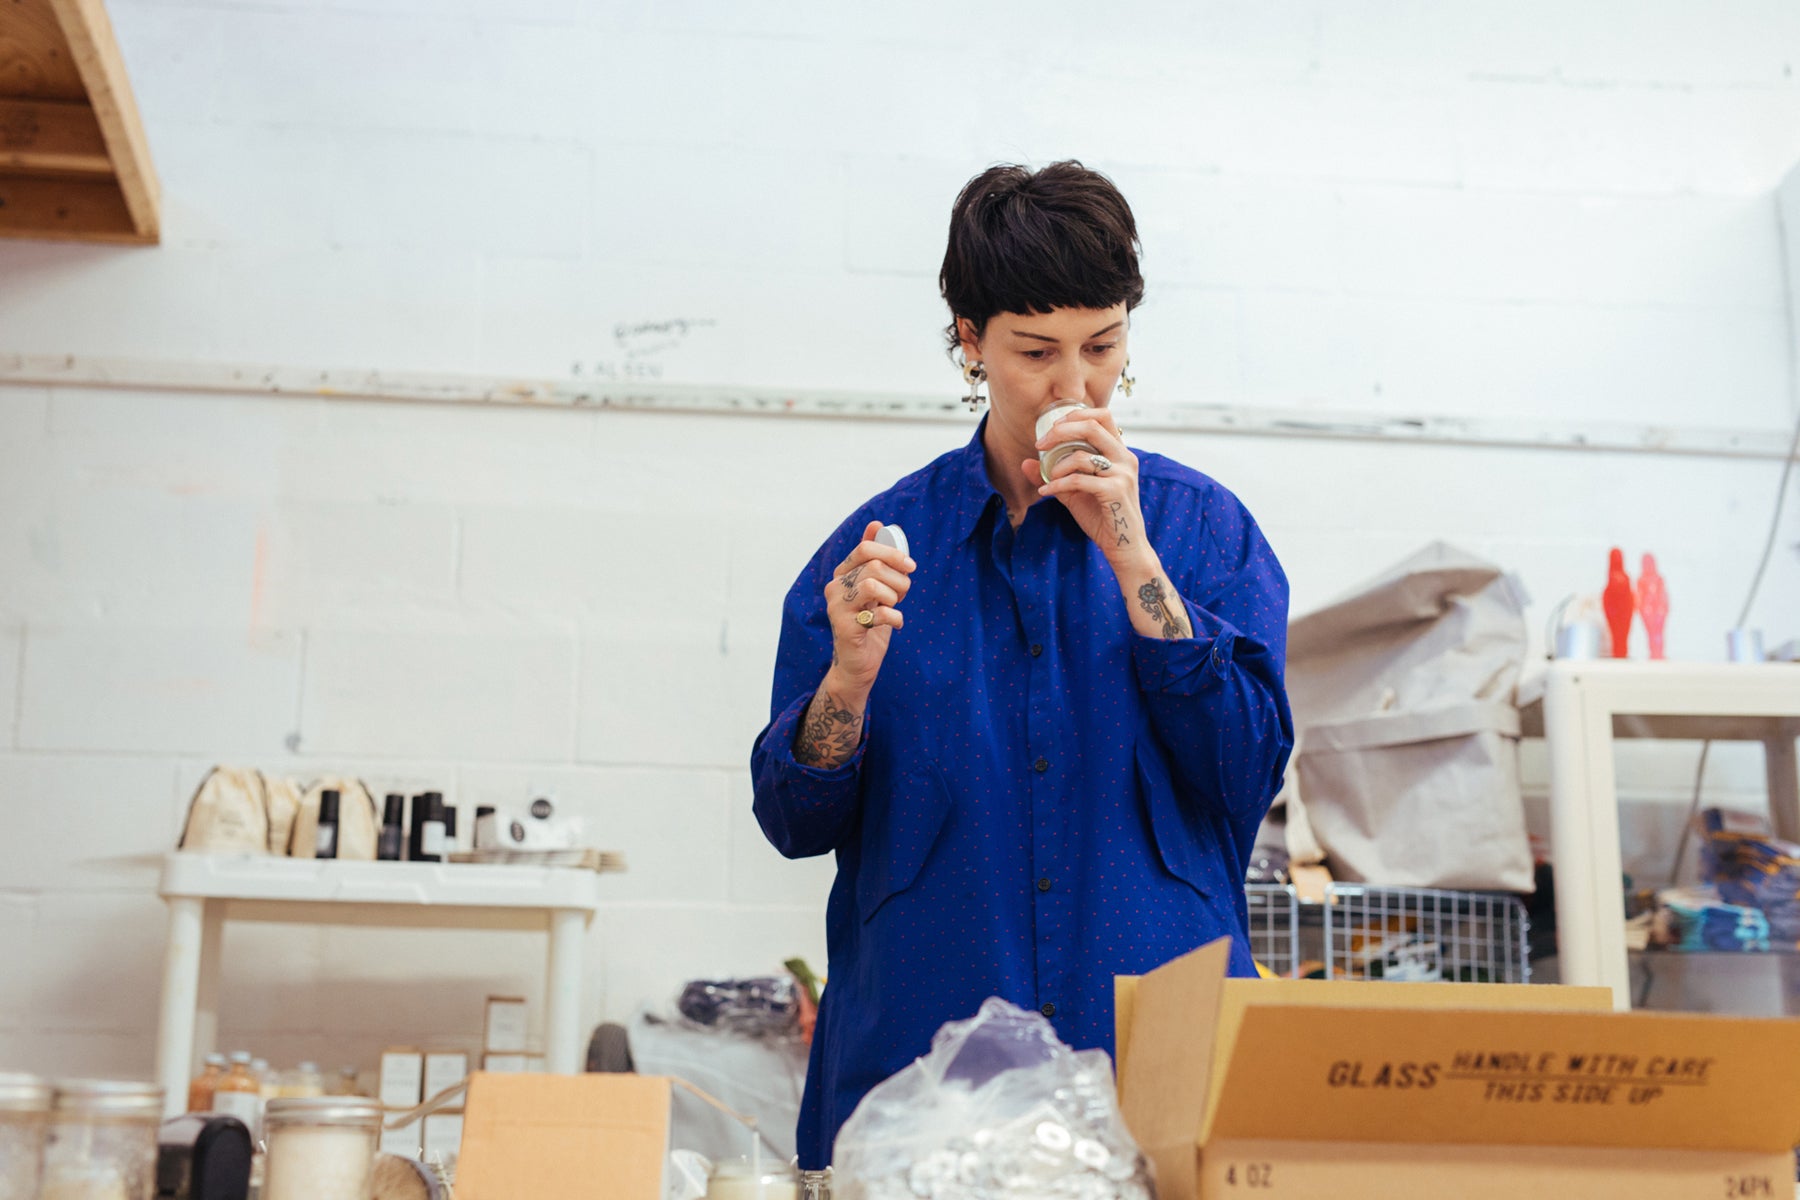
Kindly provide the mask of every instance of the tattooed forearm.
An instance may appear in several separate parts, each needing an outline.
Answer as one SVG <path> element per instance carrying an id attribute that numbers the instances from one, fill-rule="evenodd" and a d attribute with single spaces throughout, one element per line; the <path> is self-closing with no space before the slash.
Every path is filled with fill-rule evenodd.
<path id="1" fill-rule="evenodd" d="M 1109 502 L 1109 508 L 1117 547 L 1123 547 L 1130 544 L 1128 520 L 1123 510 L 1123 504 L 1117 501 Z"/>
<path id="2" fill-rule="evenodd" d="M 804 765 L 830 770 L 841 765 L 853 755 L 859 743 L 864 719 L 862 713 L 854 712 L 822 686 L 814 695 L 795 738 L 793 749 L 796 759 Z"/>
<path id="3" fill-rule="evenodd" d="M 1138 597 L 1141 608 L 1161 623 L 1161 636 L 1166 639 L 1177 639 L 1191 636 L 1185 610 L 1178 599 L 1160 578 L 1153 578 L 1138 589 Z"/>

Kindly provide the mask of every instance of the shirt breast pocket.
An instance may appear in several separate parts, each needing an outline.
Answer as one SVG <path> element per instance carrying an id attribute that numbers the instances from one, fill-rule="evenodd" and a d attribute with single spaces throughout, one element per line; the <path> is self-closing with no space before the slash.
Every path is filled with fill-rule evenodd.
<path id="1" fill-rule="evenodd" d="M 913 886 L 940 836 L 952 806 L 947 785 L 935 763 L 928 763 L 872 781 L 864 795 L 860 862 L 856 893 L 863 922 L 867 923 L 891 898 Z"/>
<path id="2" fill-rule="evenodd" d="M 1184 803 L 1162 751 L 1153 740 L 1140 735 L 1135 748 L 1137 782 L 1159 856 L 1166 870 L 1205 897 L 1217 899 L 1230 896 L 1223 851 L 1211 824 L 1190 797 Z"/>

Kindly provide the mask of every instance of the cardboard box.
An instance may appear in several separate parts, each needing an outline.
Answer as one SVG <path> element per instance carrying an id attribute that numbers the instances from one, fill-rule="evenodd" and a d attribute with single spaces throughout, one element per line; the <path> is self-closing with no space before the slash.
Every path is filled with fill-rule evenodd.
<path id="1" fill-rule="evenodd" d="M 439 1162 L 454 1162 L 458 1160 L 464 1124 L 464 1115 L 460 1113 L 433 1113 L 423 1119 L 423 1145 L 421 1155 L 422 1160 L 428 1163 Z"/>
<path id="2" fill-rule="evenodd" d="M 546 1061 L 543 1055 L 501 1053 L 488 1053 L 483 1055 L 482 1070 L 493 1073 L 542 1073 L 546 1068 Z"/>
<path id="3" fill-rule="evenodd" d="M 527 1001 L 520 998 L 488 996 L 486 1010 L 483 1051 L 497 1053 L 525 1053 L 527 1049 L 528 1023 L 529 1018 Z"/>
<path id="4" fill-rule="evenodd" d="M 403 1110 L 418 1106 L 423 1100 L 424 1056 L 419 1050 L 408 1048 L 391 1048 L 384 1051 L 381 1058 L 377 1097 L 385 1107 Z M 422 1146 L 421 1122 L 415 1121 L 400 1129 L 382 1129 L 379 1145 L 382 1152 L 417 1158 Z"/>
<path id="5" fill-rule="evenodd" d="M 426 1052 L 424 1060 L 424 1074 L 423 1095 L 428 1099 L 436 1096 L 446 1089 L 462 1082 L 468 1075 L 468 1055 L 462 1051 L 447 1052 Z M 457 1104 L 450 1107 L 460 1110 L 461 1105 Z"/>
<path id="6" fill-rule="evenodd" d="M 1222 940 L 1117 987 L 1121 1103 L 1127 1123 L 1156 1166 L 1161 1200 L 1271 1200 L 1328 1195 L 1350 1198 L 1436 1195 L 1495 1200 L 1542 1194 L 1628 1200 L 1716 1200 L 1721 1197 L 1788 1197 L 1794 1183 L 1793 1137 L 1800 1127 L 1800 1022 L 1612 1012 L 1608 990 L 1533 986 L 1227 980 L 1228 944 Z"/>
<path id="7" fill-rule="evenodd" d="M 557 1200 L 662 1200 L 664 1171 L 670 1148 L 670 1079 L 622 1074 L 547 1075 L 501 1075 L 482 1072 L 470 1077 L 456 1184 L 457 1200 L 517 1200 L 521 1197 L 553 1197 Z"/>

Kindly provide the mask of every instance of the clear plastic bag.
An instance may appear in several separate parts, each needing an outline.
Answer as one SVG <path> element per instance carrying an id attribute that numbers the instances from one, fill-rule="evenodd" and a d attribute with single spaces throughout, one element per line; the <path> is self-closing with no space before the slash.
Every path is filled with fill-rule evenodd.
<path id="1" fill-rule="evenodd" d="M 991 997 L 973 1019 L 946 1024 L 934 1037 L 931 1052 L 871 1090 L 837 1135 L 833 1159 L 834 1200 L 1149 1200 L 1153 1195 L 1149 1165 L 1127 1130 L 1118 1107 L 1110 1060 L 1102 1050 L 1076 1052 L 1058 1040 L 1048 1020 Z"/>

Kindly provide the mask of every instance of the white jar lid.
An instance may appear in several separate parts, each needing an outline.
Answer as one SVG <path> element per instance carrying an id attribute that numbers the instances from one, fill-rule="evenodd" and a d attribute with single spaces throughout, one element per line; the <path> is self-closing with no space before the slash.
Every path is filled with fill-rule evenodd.
<path id="1" fill-rule="evenodd" d="M 383 1107 L 372 1098 L 345 1096 L 322 1096 L 318 1097 L 288 1097 L 269 1100 L 265 1108 L 265 1121 L 271 1129 L 280 1126 L 331 1126 L 379 1128 L 383 1115 Z"/>
<path id="2" fill-rule="evenodd" d="M 67 1080 L 55 1084 L 54 1108 L 58 1114 L 110 1117 L 160 1119 L 164 1092 L 160 1086 L 135 1081 Z"/>

